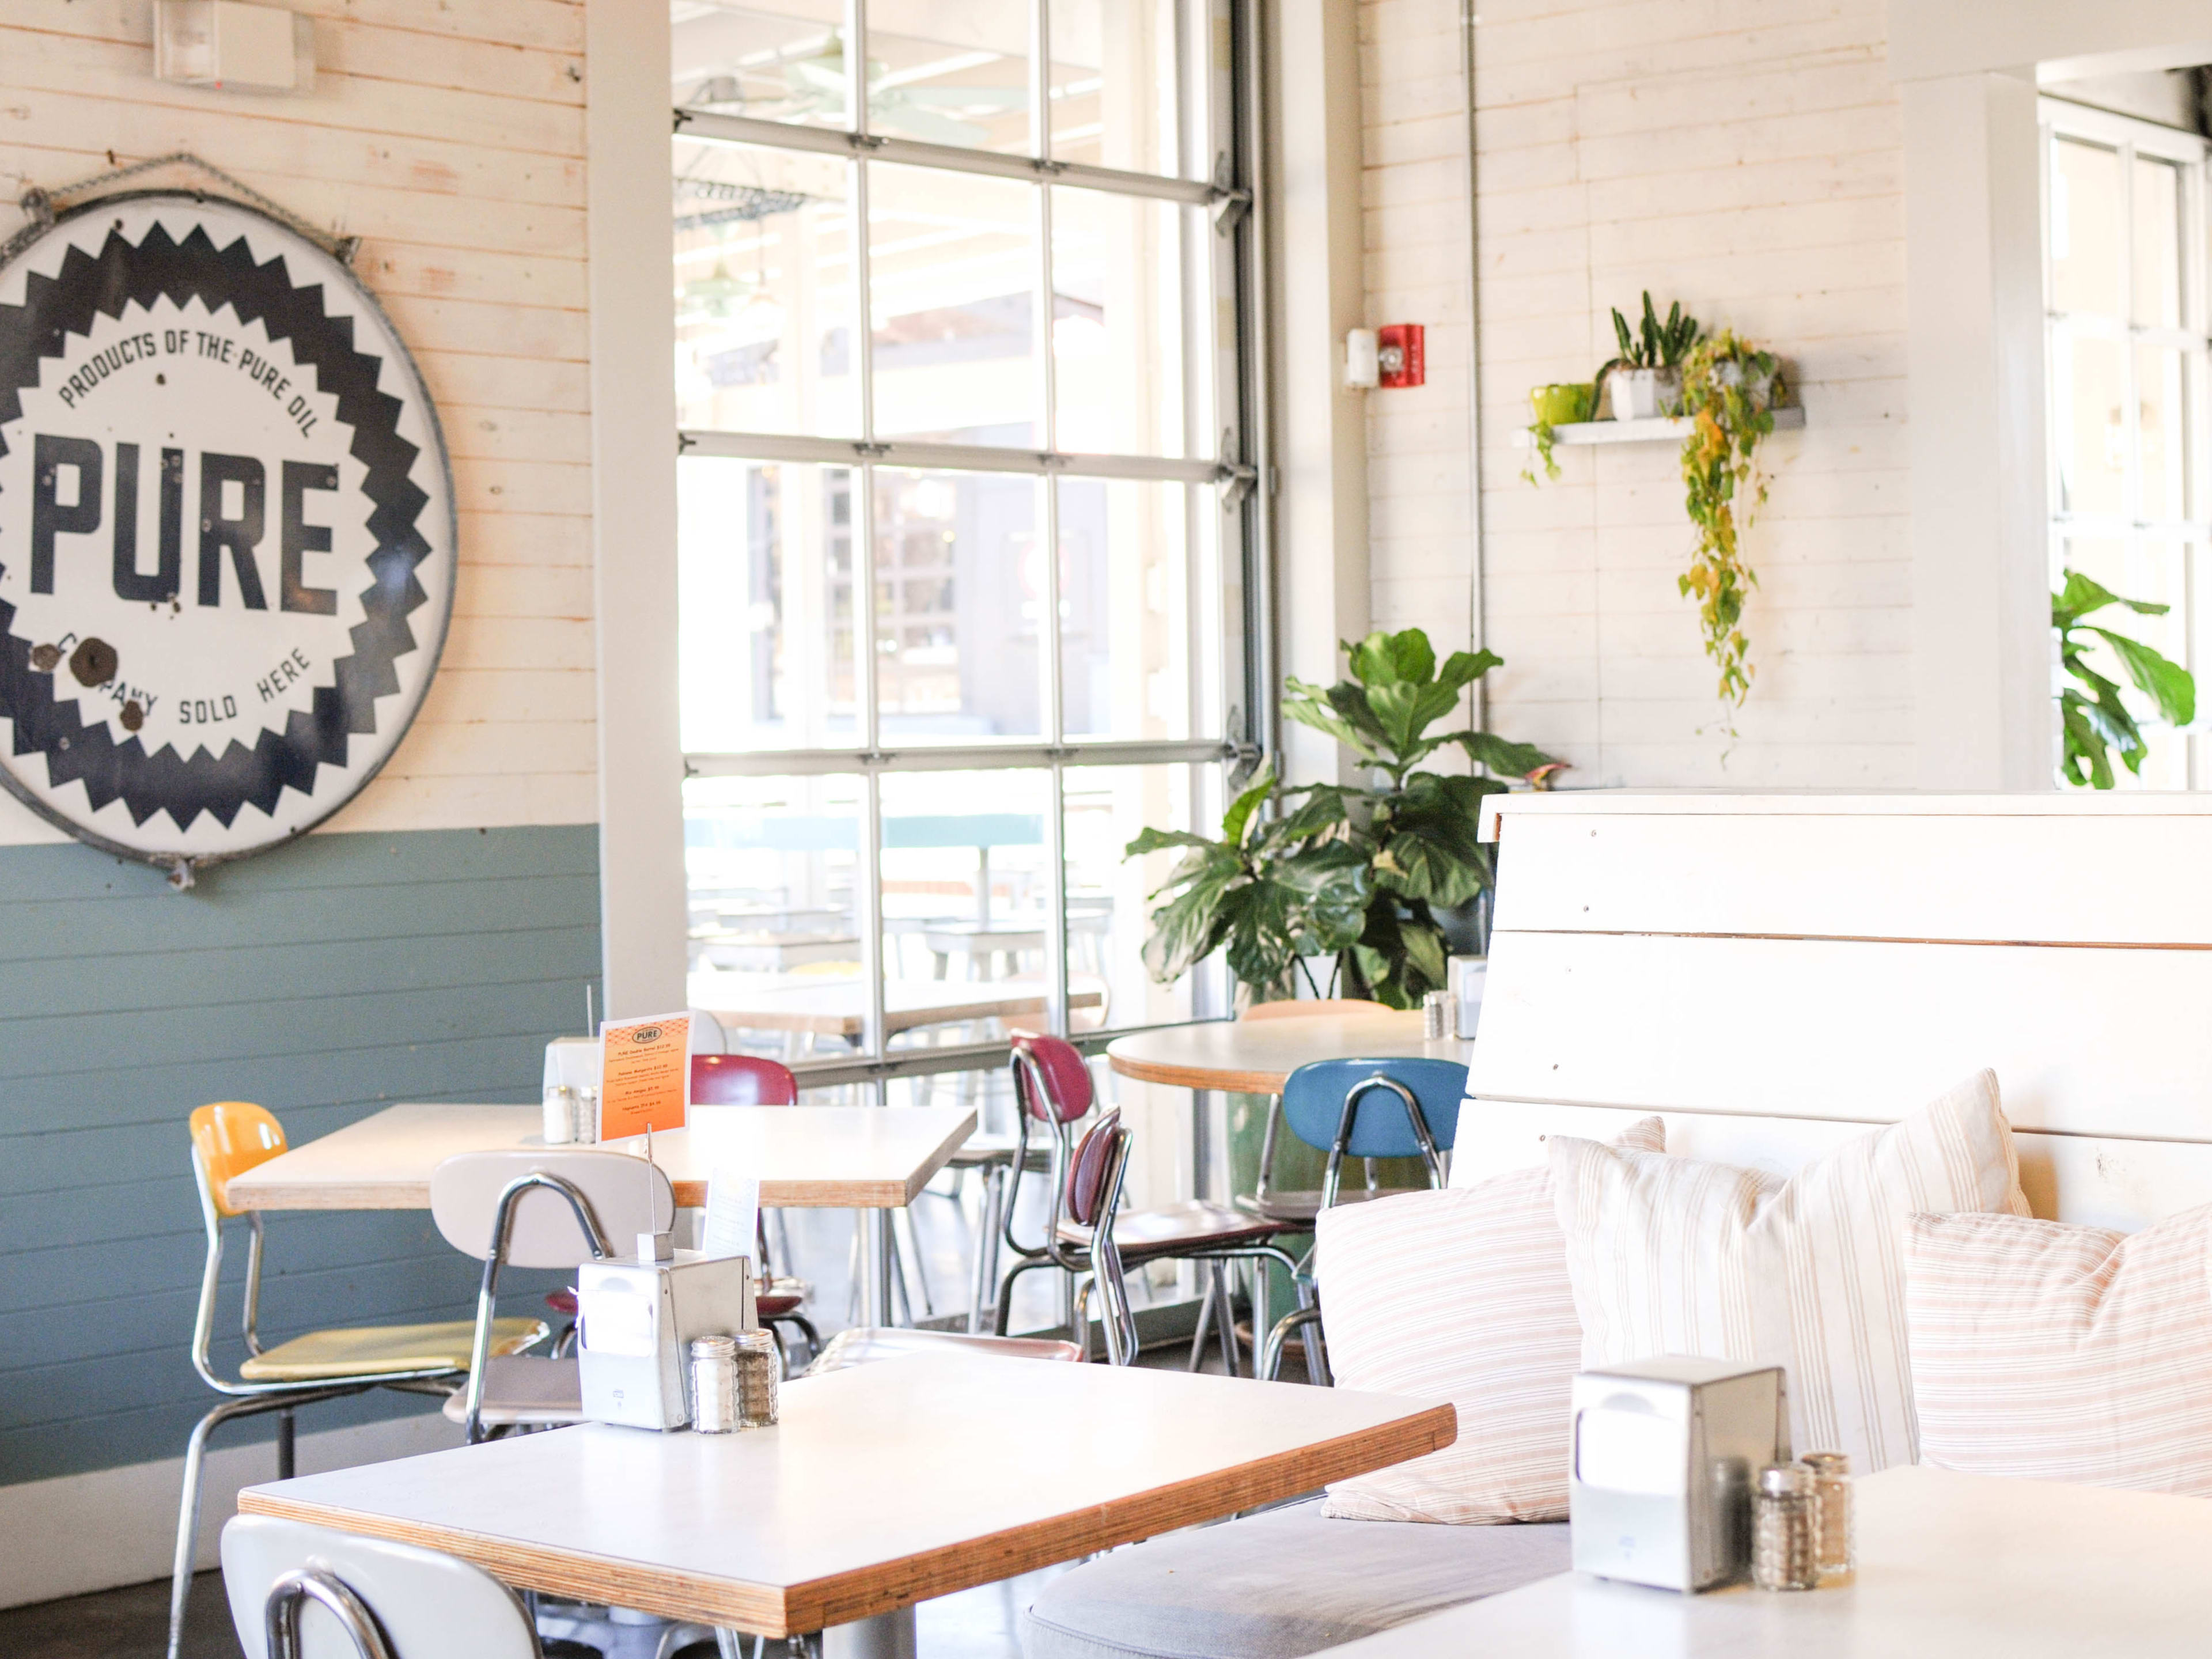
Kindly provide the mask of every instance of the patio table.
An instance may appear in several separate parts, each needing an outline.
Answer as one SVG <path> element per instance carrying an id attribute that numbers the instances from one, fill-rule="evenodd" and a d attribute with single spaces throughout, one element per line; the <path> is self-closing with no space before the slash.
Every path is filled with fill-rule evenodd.
<path id="1" fill-rule="evenodd" d="M 1456 1417 L 1449 1403 L 1144 1369 L 965 1356 L 911 1357 L 802 1380 L 785 1388 L 779 1426 L 725 1436 L 650 1432 L 595 1424 L 248 1488 L 240 1508 L 440 1549 L 473 1562 L 513 1586 L 772 1636 L 824 1631 L 827 1659 L 914 1654 L 914 1603 L 1283 1498 L 1450 1444 Z"/>

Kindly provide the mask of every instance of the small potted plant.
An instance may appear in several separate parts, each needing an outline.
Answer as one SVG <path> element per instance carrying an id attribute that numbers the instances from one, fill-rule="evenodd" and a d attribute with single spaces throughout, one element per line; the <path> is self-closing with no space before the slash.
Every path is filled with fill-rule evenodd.
<path id="1" fill-rule="evenodd" d="M 1680 302 L 1674 302 L 1665 320 L 1659 319 L 1648 289 L 1642 294 L 1642 317 L 1639 331 L 1632 334 L 1627 320 L 1616 307 L 1611 313 L 1620 352 L 1601 368 L 1595 380 L 1598 390 L 1610 389 L 1612 417 L 1617 420 L 1643 419 L 1680 411 L 1680 370 L 1684 358 L 1700 336 L 1697 319 L 1683 313 Z"/>
<path id="2" fill-rule="evenodd" d="M 1583 422 L 1592 419 L 1595 399 L 1595 386 L 1590 383 L 1551 384 L 1533 389 L 1529 396 L 1535 419 L 1528 429 L 1547 477 L 1556 481 L 1561 474 L 1553 455 L 1554 427 Z M 1536 481 L 1532 469 L 1523 469 L 1523 480 L 1533 484 Z"/>

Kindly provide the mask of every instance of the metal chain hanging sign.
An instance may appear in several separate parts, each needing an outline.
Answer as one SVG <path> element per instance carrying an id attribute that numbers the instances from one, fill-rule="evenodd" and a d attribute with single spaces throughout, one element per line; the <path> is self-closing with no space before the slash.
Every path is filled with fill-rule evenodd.
<path id="1" fill-rule="evenodd" d="M 456 568 L 456 525 L 447 457 L 432 402 L 388 318 L 343 261 L 300 228 L 253 206 L 187 192 L 153 190 L 88 201 L 16 239 L 0 268 L 0 783 L 46 818 L 95 848 L 167 867 L 185 885 L 193 866 L 249 855 L 303 834 L 358 794 L 401 741 L 434 674 L 448 627 Z"/>

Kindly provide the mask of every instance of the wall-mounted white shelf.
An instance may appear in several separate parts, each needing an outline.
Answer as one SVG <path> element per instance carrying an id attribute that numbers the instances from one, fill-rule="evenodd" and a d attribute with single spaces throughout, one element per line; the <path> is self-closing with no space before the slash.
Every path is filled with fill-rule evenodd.
<path id="1" fill-rule="evenodd" d="M 1556 425 L 1552 428 L 1555 446 L 1610 444 L 1659 441 L 1679 442 L 1691 432 L 1692 423 L 1687 418 L 1662 416 L 1626 421 L 1606 420 Z M 1773 410 L 1776 430 L 1800 428 L 1806 424 L 1803 407 L 1792 405 Z M 1534 435 L 1525 428 L 1514 434 L 1516 447 L 1532 447 Z"/>

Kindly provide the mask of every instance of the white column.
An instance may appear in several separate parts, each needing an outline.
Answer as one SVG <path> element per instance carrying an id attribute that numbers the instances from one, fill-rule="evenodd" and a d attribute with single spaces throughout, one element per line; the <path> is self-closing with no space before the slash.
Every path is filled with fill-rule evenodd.
<path id="1" fill-rule="evenodd" d="M 669 15 L 665 0 L 589 0 L 586 9 L 587 185 L 601 905 L 606 1012 L 619 1016 L 684 1007 L 686 918 L 678 720 L 676 471 Z"/>
<path id="2" fill-rule="evenodd" d="M 2026 76 L 1978 72 L 1907 82 L 1901 88 L 1905 113 L 1914 695 L 1921 788 L 1951 792 L 2053 787 L 2046 533 L 2043 307 L 2036 87 Z"/>
<path id="3" fill-rule="evenodd" d="M 1281 477 L 1277 505 L 1279 659 L 1283 672 L 1328 685 L 1341 673 L 1338 641 L 1364 636 L 1370 617 L 1364 394 L 1343 385 L 1343 336 L 1364 322 L 1365 300 L 1361 187 L 1361 100 L 1356 7 L 1347 0 L 1284 0 L 1272 19 L 1268 127 L 1274 177 L 1273 265 L 1277 276 L 1275 389 Z M 1283 733 L 1286 771 L 1298 781 L 1336 780 L 1346 774 L 1346 752 L 1326 735 L 1286 722 Z"/>

